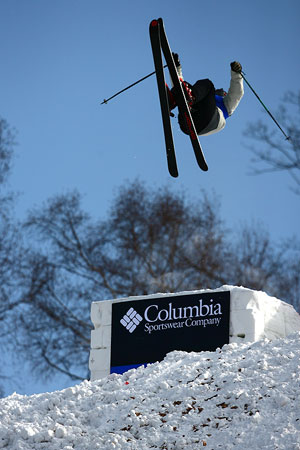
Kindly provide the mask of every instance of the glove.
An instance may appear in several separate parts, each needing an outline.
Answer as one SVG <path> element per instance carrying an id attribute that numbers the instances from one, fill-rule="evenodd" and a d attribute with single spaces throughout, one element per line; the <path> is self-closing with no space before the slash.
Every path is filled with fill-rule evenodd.
<path id="1" fill-rule="evenodd" d="M 242 67 L 240 63 L 236 61 L 235 61 L 230 64 L 232 72 L 233 71 L 239 73 L 241 73 L 242 69 Z"/>
<path id="2" fill-rule="evenodd" d="M 181 66 L 180 60 L 179 59 L 179 55 L 177 53 L 173 53 L 172 51 L 172 54 L 174 61 L 176 67 L 177 67 Z"/>

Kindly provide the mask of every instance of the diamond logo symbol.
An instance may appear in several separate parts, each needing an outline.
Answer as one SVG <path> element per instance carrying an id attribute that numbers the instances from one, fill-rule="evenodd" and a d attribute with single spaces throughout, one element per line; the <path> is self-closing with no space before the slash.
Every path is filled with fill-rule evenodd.
<path id="1" fill-rule="evenodd" d="M 143 319 L 142 318 L 135 310 L 131 307 L 119 322 L 131 333 L 133 332 Z"/>

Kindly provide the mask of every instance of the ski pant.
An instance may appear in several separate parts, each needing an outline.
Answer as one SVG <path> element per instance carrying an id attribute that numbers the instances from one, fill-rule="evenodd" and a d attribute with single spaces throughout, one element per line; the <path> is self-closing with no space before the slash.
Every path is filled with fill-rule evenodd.
<path id="1" fill-rule="evenodd" d="M 212 119 L 215 113 L 216 109 L 215 92 L 215 88 L 212 82 L 208 79 L 204 79 L 202 80 L 198 80 L 192 87 L 192 93 L 195 98 L 191 110 L 191 114 L 193 119 L 197 134 L 198 134 L 205 129 Z M 186 134 L 189 134 L 185 121 L 184 117 L 179 113 L 178 119 L 181 130 Z"/>

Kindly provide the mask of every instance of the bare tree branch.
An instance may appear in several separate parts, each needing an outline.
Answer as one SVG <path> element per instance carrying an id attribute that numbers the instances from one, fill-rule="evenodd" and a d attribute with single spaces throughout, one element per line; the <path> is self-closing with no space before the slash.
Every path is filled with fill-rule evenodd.
<path id="1" fill-rule="evenodd" d="M 277 115 L 280 122 L 287 131 L 290 138 L 289 140 L 284 140 L 281 135 L 271 125 L 267 125 L 262 120 L 250 124 L 245 132 L 245 136 L 257 142 L 257 145 L 246 145 L 254 155 L 252 171 L 253 174 L 260 174 L 270 172 L 287 171 L 291 177 L 294 185 L 293 189 L 296 194 L 300 195 L 300 128 L 299 124 L 300 114 L 300 91 L 297 93 L 287 92 L 280 107 Z"/>

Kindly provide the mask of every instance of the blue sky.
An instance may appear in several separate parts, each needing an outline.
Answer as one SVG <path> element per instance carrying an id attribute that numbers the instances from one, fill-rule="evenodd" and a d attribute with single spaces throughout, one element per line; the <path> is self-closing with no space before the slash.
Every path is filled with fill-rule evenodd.
<path id="1" fill-rule="evenodd" d="M 199 196 L 203 188 L 220 196 L 222 216 L 228 227 L 235 228 L 244 222 L 261 221 L 276 240 L 299 234 L 299 198 L 289 190 L 292 182 L 288 174 L 278 173 L 249 177 L 251 153 L 244 145 L 248 142 L 243 135 L 248 122 L 263 118 L 278 131 L 246 85 L 243 100 L 223 131 L 217 135 L 200 138 L 210 170 L 206 174 L 198 169 L 188 138 L 179 131 L 176 120 L 172 120 L 180 178 L 174 179 L 168 175 L 156 82 L 153 76 L 105 105 L 100 105 L 102 100 L 154 70 L 148 31 L 150 19 L 163 17 L 171 48 L 180 54 L 185 78 L 192 83 L 202 78 L 210 78 L 216 86 L 228 89 L 231 61 L 239 59 L 250 82 L 274 114 L 286 90 L 299 90 L 299 22 L 300 4 L 298 0 L 277 1 L 205 1 L 154 0 L 149 1 L 93 0 L 0 0 L 0 44 L 1 54 L 0 113 L 18 132 L 16 154 L 9 188 L 20 193 L 16 209 L 17 216 L 23 218 L 31 207 L 40 205 L 51 196 L 76 189 L 84 195 L 84 207 L 94 217 L 105 216 L 116 189 L 120 184 L 138 178 L 153 187 L 183 189 L 193 197 Z"/>

